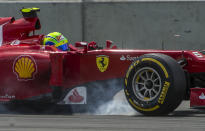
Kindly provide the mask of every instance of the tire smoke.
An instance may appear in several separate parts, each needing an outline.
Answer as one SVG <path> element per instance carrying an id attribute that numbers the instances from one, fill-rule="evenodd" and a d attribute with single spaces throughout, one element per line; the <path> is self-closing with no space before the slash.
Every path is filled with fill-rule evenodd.
<path id="1" fill-rule="evenodd" d="M 122 89 L 114 98 L 113 100 L 107 102 L 102 104 L 96 111 L 94 114 L 97 115 L 135 115 L 137 112 L 130 106 L 125 97 L 124 92 Z"/>
<path id="2" fill-rule="evenodd" d="M 86 113 L 86 114 L 97 115 L 134 115 L 137 113 L 129 104 L 126 99 L 123 88 L 124 88 L 124 86 L 123 79 L 112 79 L 114 80 L 110 80 L 101 82 L 90 83 L 92 84 L 88 85 L 88 98 L 88 102 L 92 101 L 92 104 L 89 105 L 88 110 Z"/>

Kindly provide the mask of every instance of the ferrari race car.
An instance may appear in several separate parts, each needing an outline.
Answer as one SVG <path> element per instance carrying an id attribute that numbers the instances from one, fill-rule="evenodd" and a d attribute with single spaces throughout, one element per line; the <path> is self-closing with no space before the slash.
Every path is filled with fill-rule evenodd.
<path id="1" fill-rule="evenodd" d="M 190 100 L 191 107 L 203 107 L 205 104 L 205 67 L 205 51 L 177 50 L 153 50 L 119 49 L 115 46 L 112 46 L 112 41 L 107 41 L 105 48 L 98 48 L 95 42 L 88 43 L 86 42 L 76 42 L 74 46 L 70 45 L 70 51 L 61 51 L 51 46 L 45 46 L 41 44 L 44 35 L 35 35 L 35 30 L 41 29 L 40 21 L 37 15 L 39 8 L 24 8 L 21 10 L 24 17 L 16 20 L 12 17 L 0 18 L 0 86 L 0 101 L 6 103 L 11 103 L 17 101 L 24 101 L 44 103 L 63 104 L 73 105 L 81 107 L 88 107 L 97 103 L 101 104 L 97 101 L 107 101 L 112 98 L 119 91 L 118 87 L 123 87 L 125 95 L 129 104 L 137 111 L 146 115 L 161 115 L 168 114 L 176 109 L 183 100 Z M 118 80 L 117 86 L 108 86 L 107 81 Z M 91 83 L 96 83 L 97 81 L 98 85 Z"/>

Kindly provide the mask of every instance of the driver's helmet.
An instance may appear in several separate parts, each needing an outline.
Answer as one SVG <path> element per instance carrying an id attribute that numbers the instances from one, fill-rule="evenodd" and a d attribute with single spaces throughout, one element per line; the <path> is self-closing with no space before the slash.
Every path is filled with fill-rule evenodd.
<path id="1" fill-rule="evenodd" d="M 43 45 L 52 45 L 59 49 L 60 50 L 65 51 L 69 50 L 68 43 L 68 41 L 61 33 L 57 32 L 54 32 L 50 33 L 44 37 L 43 41 Z"/>

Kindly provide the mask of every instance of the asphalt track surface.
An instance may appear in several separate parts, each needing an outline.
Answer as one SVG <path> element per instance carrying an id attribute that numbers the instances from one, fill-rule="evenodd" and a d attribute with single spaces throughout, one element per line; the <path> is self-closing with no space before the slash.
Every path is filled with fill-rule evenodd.
<path id="1" fill-rule="evenodd" d="M 151 131 L 205 131 L 205 110 L 198 110 L 189 108 L 189 100 L 181 104 L 173 113 L 167 116 L 149 117 L 137 113 L 130 115 L 123 114 L 108 115 L 76 114 L 72 115 L 64 113 L 64 114 L 60 113 L 52 114 L 36 114 L 34 113 L 20 114 L 12 112 L 8 113 L 1 111 L 0 120 L 0 131 L 69 131 L 67 130 L 76 131 L 134 131 L 136 130 Z"/>

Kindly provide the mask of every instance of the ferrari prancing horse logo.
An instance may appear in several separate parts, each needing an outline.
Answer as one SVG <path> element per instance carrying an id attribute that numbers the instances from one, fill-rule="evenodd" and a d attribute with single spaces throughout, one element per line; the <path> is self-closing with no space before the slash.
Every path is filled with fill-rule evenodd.
<path id="1" fill-rule="evenodd" d="M 109 57 L 105 55 L 98 55 L 100 56 L 96 56 L 96 63 L 98 68 L 101 72 L 105 72 L 106 71 L 109 64 Z"/>

